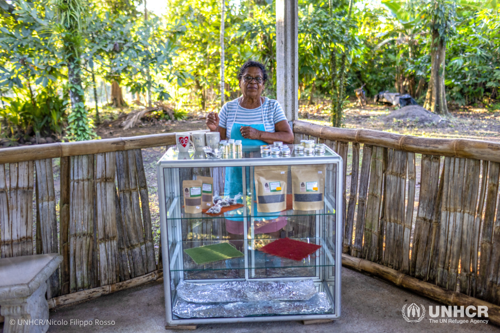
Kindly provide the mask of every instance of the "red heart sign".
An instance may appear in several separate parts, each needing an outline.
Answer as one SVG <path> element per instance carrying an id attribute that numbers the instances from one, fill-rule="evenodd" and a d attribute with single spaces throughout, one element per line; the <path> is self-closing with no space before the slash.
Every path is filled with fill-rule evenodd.
<path id="1" fill-rule="evenodd" d="M 180 144 L 184 147 L 186 147 L 189 142 L 189 137 L 185 136 L 187 137 L 179 137 L 179 139 L 178 139 Z"/>

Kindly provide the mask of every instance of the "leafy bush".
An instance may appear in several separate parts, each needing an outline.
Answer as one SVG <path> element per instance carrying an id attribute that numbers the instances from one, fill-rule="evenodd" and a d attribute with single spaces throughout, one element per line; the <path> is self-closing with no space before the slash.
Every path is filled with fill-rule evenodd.
<path id="1" fill-rule="evenodd" d="M 32 98 L 27 98 L 22 96 L 31 96 L 31 93 L 21 93 L 15 97 L 4 97 L 3 100 L 6 105 L 5 109 L 0 109 L 0 116 L 7 125 L 7 131 L 4 135 L 10 137 L 18 137 L 36 135 L 47 136 L 53 134 L 60 136 L 62 135 L 63 124 L 66 118 L 67 99 L 59 96 L 53 89 L 49 88 L 36 93 Z"/>

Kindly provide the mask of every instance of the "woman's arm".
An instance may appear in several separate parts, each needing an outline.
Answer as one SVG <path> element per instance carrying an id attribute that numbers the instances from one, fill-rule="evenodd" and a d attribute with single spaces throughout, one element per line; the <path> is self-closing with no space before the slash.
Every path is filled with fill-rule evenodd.
<path id="1" fill-rule="evenodd" d="M 294 135 L 289 125 L 287 120 L 282 120 L 275 124 L 275 132 L 266 132 L 257 130 L 249 126 L 243 127 L 240 128 L 241 133 L 244 138 L 261 140 L 267 143 L 274 143 L 275 141 L 279 141 L 290 144 L 294 143 Z M 222 139 L 222 132 L 221 137 Z"/>

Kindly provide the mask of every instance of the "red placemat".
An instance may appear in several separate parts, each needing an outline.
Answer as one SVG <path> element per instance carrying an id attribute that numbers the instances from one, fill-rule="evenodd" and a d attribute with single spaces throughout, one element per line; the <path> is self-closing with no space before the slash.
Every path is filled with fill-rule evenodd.
<path id="1" fill-rule="evenodd" d="M 244 206 L 243 204 L 237 204 L 233 205 L 224 207 L 221 208 L 221 212 L 216 214 L 212 213 L 207 213 L 208 209 L 206 209 L 202 210 L 202 212 L 208 215 L 213 216 L 217 216 L 221 215 L 226 212 L 229 211 L 233 210 L 238 209 Z"/>
<path id="2" fill-rule="evenodd" d="M 299 261 L 303 259 L 317 251 L 321 246 L 319 245 L 308 243 L 287 238 L 282 238 L 284 239 L 279 239 L 259 249 L 262 252 L 280 257 L 294 260 Z"/>

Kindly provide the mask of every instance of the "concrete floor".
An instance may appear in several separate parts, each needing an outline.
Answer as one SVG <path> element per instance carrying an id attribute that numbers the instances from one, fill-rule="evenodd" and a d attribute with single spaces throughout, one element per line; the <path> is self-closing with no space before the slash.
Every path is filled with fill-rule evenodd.
<path id="1" fill-rule="evenodd" d="M 492 332 L 499 333 L 500 329 L 491 325 L 479 324 L 456 324 L 430 323 L 428 313 L 423 321 L 416 323 L 409 323 L 404 320 L 401 312 L 403 305 L 412 303 L 423 304 L 427 310 L 429 305 L 439 305 L 437 303 L 406 291 L 381 280 L 370 277 L 343 267 L 342 272 L 342 311 L 341 318 L 331 323 L 306 326 L 299 322 L 249 323 L 234 324 L 202 325 L 198 326 L 196 333 L 209 332 L 230 332 L 234 333 L 259 332 L 390 332 Z M 163 333 L 175 331 L 165 329 L 165 321 L 163 283 L 156 282 L 132 289 L 101 297 L 92 301 L 50 312 L 50 319 L 70 321 L 72 319 L 92 321 L 96 319 L 107 321 L 114 321 L 115 325 L 108 325 L 80 327 L 77 325 L 51 326 L 48 332 L 159 332 Z"/>

